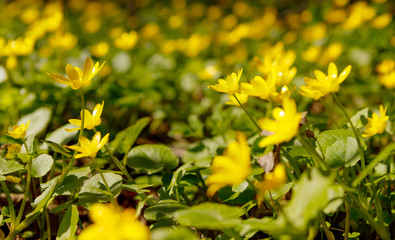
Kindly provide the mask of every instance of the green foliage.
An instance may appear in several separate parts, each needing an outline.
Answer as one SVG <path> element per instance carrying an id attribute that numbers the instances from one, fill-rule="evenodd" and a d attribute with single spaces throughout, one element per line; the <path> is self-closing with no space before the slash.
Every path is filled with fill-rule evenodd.
<path id="1" fill-rule="evenodd" d="M 127 154 L 127 165 L 132 168 L 151 174 L 155 173 L 161 170 L 165 167 L 169 169 L 173 169 L 177 167 L 179 159 L 175 155 L 167 146 L 163 145 L 158 145 L 147 144 L 135 147 Z"/>
<path id="2" fill-rule="evenodd" d="M 75 234 L 77 229 L 77 225 L 79 216 L 78 210 L 76 205 L 71 205 L 67 210 L 64 216 L 63 217 L 58 230 L 56 239 L 59 240 L 70 240 L 75 239 Z"/>

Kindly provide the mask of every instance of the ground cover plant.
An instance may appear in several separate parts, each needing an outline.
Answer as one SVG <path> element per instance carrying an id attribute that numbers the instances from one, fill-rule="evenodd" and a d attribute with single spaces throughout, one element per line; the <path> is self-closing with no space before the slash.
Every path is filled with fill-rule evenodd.
<path id="1" fill-rule="evenodd" d="M 394 159 L 395 149 L 393 124 L 395 117 L 395 43 L 394 2 L 386 0 L 358 1 L 347 0 L 315 1 L 231 1 L 140 0 L 126 1 L 48 1 L 17 0 L 0 2 L 0 239 L 115 239 L 219 239 L 394 239 Z"/>

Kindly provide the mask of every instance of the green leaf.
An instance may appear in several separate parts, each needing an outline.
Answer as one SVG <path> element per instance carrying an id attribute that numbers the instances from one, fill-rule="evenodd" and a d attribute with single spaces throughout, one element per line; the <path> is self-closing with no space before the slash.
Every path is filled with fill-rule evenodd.
<path id="1" fill-rule="evenodd" d="M 25 167 L 17 162 L 18 161 L 12 160 L 6 160 L 0 157 L 0 175 L 4 175 L 19 171 L 23 170 L 24 168 Z"/>
<path id="2" fill-rule="evenodd" d="M 339 168 L 343 166 L 349 167 L 350 166 L 354 166 L 360 159 L 359 151 L 358 146 L 357 140 L 354 138 L 354 134 L 350 131 L 345 130 L 342 129 L 332 130 L 325 131 L 318 136 L 317 140 L 317 144 L 320 148 L 325 157 L 325 160 L 330 168 Z"/>
<path id="3" fill-rule="evenodd" d="M 188 162 L 180 167 L 175 171 L 174 172 L 170 183 L 168 187 L 169 195 L 172 195 L 174 187 L 178 186 L 183 176 L 185 175 L 187 168 L 189 168 L 192 163 L 193 162 Z"/>
<path id="4" fill-rule="evenodd" d="M 169 199 L 170 200 L 163 200 L 159 201 L 156 205 L 149 207 L 144 211 L 144 217 L 149 221 L 159 221 L 159 220 L 171 218 L 172 214 L 178 210 L 183 209 L 187 209 L 188 207 L 177 202 L 177 201 Z"/>
<path id="5" fill-rule="evenodd" d="M 24 124 L 26 124 L 29 119 L 30 121 L 29 126 L 27 130 L 26 135 L 37 135 L 41 132 L 46 128 L 48 124 L 52 114 L 50 109 L 45 107 L 43 107 L 35 110 L 34 112 L 24 116 L 18 121 L 17 125 Z"/>
<path id="6" fill-rule="evenodd" d="M 150 190 L 144 188 L 154 187 L 153 186 L 155 185 L 151 184 L 124 184 L 122 185 L 123 189 L 138 193 L 139 194 L 143 193 L 150 192 Z"/>
<path id="7" fill-rule="evenodd" d="M 252 145 L 251 151 L 251 155 L 254 157 L 259 158 L 264 156 L 270 152 L 274 150 L 274 145 L 271 145 L 263 148 L 259 147 L 259 143 L 267 136 L 258 136 L 254 141 Z"/>
<path id="8" fill-rule="evenodd" d="M 110 144 L 112 148 L 117 149 L 120 153 L 124 153 L 130 150 L 130 149 L 133 145 L 141 132 L 147 125 L 150 121 L 150 117 L 144 117 L 146 118 L 139 119 L 136 123 L 122 131 L 117 133 L 117 134 L 114 140 Z"/>
<path id="9" fill-rule="evenodd" d="M 351 121 L 356 128 L 362 128 L 367 123 L 368 111 L 369 107 L 365 108 L 356 113 L 355 115 L 351 117 Z M 348 126 L 351 127 L 350 124 L 351 123 L 347 123 Z"/>
<path id="10" fill-rule="evenodd" d="M 63 218 L 60 224 L 57 234 L 56 240 L 71 240 L 75 239 L 75 234 L 77 229 L 77 225 L 79 216 L 78 210 L 76 205 L 71 205 L 68 209 Z"/>
<path id="11" fill-rule="evenodd" d="M 85 182 L 81 189 L 79 193 L 79 203 L 84 206 L 88 206 L 96 202 L 107 202 L 111 200 L 111 195 L 107 194 L 107 190 L 100 174 L 97 174 Z M 122 178 L 120 175 L 112 173 L 103 173 L 103 176 L 107 183 L 112 193 L 114 198 L 118 196 L 122 189 Z"/>
<path id="12" fill-rule="evenodd" d="M 68 153 L 71 152 L 66 148 L 54 142 L 45 140 L 42 140 L 42 142 L 43 142 L 50 146 L 53 150 L 54 151 L 59 153 L 67 157 L 72 157 L 72 155 Z"/>
<path id="13" fill-rule="evenodd" d="M 219 230 L 234 227 L 241 223 L 241 219 L 239 217 L 245 213 L 244 210 L 238 207 L 233 207 L 222 204 L 214 203 L 203 203 L 184 210 L 180 210 L 174 213 L 175 218 L 181 225 L 195 227 L 201 229 Z"/>
<path id="14" fill-rule="evenodd" d="M 44 204 L 45 200 L 50 198 L 50 196 L 49 196 L 52 191 L 52 190 L 55 186 L 57 181 L 51 181 L 50 185 L 47 188 L 43 193 L 36 198 L 32 204 L 33 209 L 34 208 L 41 208 L 42 204 Z M 35 211 L 34 211 L 25 216 L 27 217 L 26 218 L 35 214 L 37 212 Z M 42 202 L 43 202 L 40 207 L 37 206 Z"/>
<path id="15" fill-rule="evenodd" d="M 177 157 L 167 146 L 163 145 L 156 144 L 156 145 L 151 144 L 148 144 L 135 147 L 128 153 L 127 158 L 127 165 L 132 168 L 151 174 L 155 173 L 161 170 L 165 167 L 169 169 L 173 169 L 177 167 L 179 161 Z"/>
<path id="16" fill-rule="evenodd" d="M 276 200 L 283 196 L 284 195 L 289 192 L 289 191 L 293 186 L 294 185 L 293 182 L 289 182 L 285 184 L 278 189 L 276 190 L 271 190 L 270 193 L 268 192 L 265 193 L 265 197 L 268 199 L 271 199 Z"/>
<path id="17" fill-rule="evenodd" d="M 42 154 L 32 160 L 32 176 L 36 178 L 41 177 L 42 177 L 49 172 L 52 166 L 54 161 L 52 157 L 50 155 L 46 154 Z"/>
<path id="18" fill-rule="evenodd" d="M 37 142 L 35 136 L 36 135 L 27 135 L 26 140 L 26 144 L 29 151 L 26 150 L 25 145 L 24 143 L 21 148 L 21 153 L 27 154 L 31 155 L 29 154 L 35 150 L 37 146 Z"/>
<path id="19" fill-rule="evenodd" d="M 311 175 L 309 178 L 308 172 L 304 172 L 300 178 L 299 182 L 295 184 L 293 191 L 293 195 L 289 203 L 284 209 L 284 213 L 287 216 L 288 224 L 301 232 L 307 231 L 310 221 L 318 217 L 322 210 L 332 201 L 336 198 L 340 197 L 339 194 L 333 194 L 339 191 L 340 185 L 335 185 L 333 182 L 333 176 L 327 177 L 321 174 L 317 168 L 312 168 Z M 330 210 L 335 210 L 333 206 Z"/>
<path id="20" fill-rule="evenodd" d="M 179 227 L 173 228 L 175 227 L 168 228 L 160 227 L 162 228 L 157 228 L 152 231 L 151 234 L 151 240 L 197 240 L 199 239 L 192 230 L 183 227 Z"/>
<path id="21" fill-rule="evenodd" d="M 333 168 L 337 168 L 345 165 L 346 167 L 353 166 L 360 160 L 360 158 L 357 140 L 352 137 L 346 137 L 348 138 L 338 140 L 331 145 L 327 150 L 325 154 L 325 160 L 328 164 L 329 167 Z"/>

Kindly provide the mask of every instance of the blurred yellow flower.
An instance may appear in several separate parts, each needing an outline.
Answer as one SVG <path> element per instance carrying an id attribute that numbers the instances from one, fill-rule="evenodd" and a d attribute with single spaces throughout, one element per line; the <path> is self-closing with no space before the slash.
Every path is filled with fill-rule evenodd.
<path id="1" fill-rule="evenodd" d="M 263 181 L 259 182 L 255 182 L 255 185 L 260 191 L 263 194 L 269 191 L 278 189 L 280 187 L 286 182 L 287 178 L 285 170 L 285 167 L 281 164 L 277 164 L 272 172 L 268 172 L 264 174 L 264 178 Z"/>
<path id="2" fill-rule="evenodd" d="M 254 78 L 250 80 L 250 83 L 241 83 L 241 91 L 249 96 L 258 97 L 263 100 L 269 100 L 270 96 L 275 92 L 276 92 L 275 82 L 272 77 L 267 80 L 268 81 L 264 80 L 261 76 L 255 76 Z"/>
<path id="3" fill-rule="evenodd" d="M 73 89 L 76 90 L 84 86 L 88 86 L 91 84 L 91 80 L 101 69 L 105 63 L 105 61 L 99 68 L 99 62 L 97 62 L 94 66 L 92 60 L 89 56 L 85 61 L 84 66 L 82 71 L 79 67 L 75 67 L 69 64 L 66 65 L 66 71 L 68 78 L 56 73 L 48 73 L 49 77 L 50 77 L 57 82 L 68 85 Z"/>
<path id="4" fill-rule="evenodd" d="M 325 23 L 318 23 L 316 24 L 308 27 L 303 31 L 302 35 L 306 42 L 313 42 L 320 39 L 325 38 L 327 29 Z"/>
<path id="5" fill-rule="evenodd" d="M 316 61 L 320 55 L 321 51 L 321 47 L 317 46 L 311 46 L 305 50 L 302 54 L 302 58 L 306 61 L 311 63 Z"/>
<path id="6" fill-rule="evenodd" d="M 379 108 L 380 113 L 380 117 L 378 114 L 374 113 L 372 114 L 372 118 L 368 117 L 368 122 L 365 126 L 365 130 L 363 134 L 362 133 L 362 137 L 369 137 L 374 135 L 383 133 L 385 129 L 389 116 L 386 116 L 386 112 L 387 108 L 384 108 L 381 104 Z"/>
<path id="7" fill-rule="evenodd" d="M 228 145 L 227 149 L 224 150 L 223 155 L 214 157 L 211 167 L 213 173 L 206 179 L 206 184 L 209 185 L 207 192 L 207 195 L 211 197 L 221 188 L 228 185 L 233 186 L 237 185 L 243 182 L 249 175 L 251 171 L 250 158 L 250 149 L 246 137 L 243 133 L 239 132 L 237 134 L 237 141 L 233 141 Z"/>
<path id="8" fill-rule="evenodd" d="M 258 120 L 258 125 L 264 130 L 271 132 L 272 134 L 266 137 L 259 142 L 259 147 L 264 147 L 277 144 L 284 142 L 290 141 L 298 132 L 299 128 L 299 124 L 302 117 L 302 113 L 298 113 L 296 108 L 296 104 L 294 100 L 290 98 L 283 98 L 283 108 L 276 107 L 272 112 L 274 119 L 263 118 Z"/>
<path id="9" fill-rule="evenodd" d="M 392 70 L 392 71 L 386 74 L 382 75 L 379 76 L 380 83 L 386 87 L 387 88 L 395 88 L 395 70 Z"/>
<path id="10" fill-rule="evenodd" d="M 133 30 L 128 33 L 126 32 L 123 33 L 118 37 L 114 39 L 114 45 L 118 48 L 125 51 L 130 50 L 134 48 L 139 38 L 138 33 L 135 31 Z"/>
<path id="11" fill-rule="evenodd" d="M 92 157 L 92 158 L 96 157 L 97 153 L 108 141 L 109 137 L 109 133 L 107 134 L 101 139 L 101 135 L 100 132 L 96 132 L 91 141 L 82 135 L 79 140 L 80 146 L 66 146 L 67 148 L 80 152 L 80 153 L 75 155 L 75 158 Z"/>
<path id="12" fill-rule="evenodd" d="M 33 23 L 39 17 L 40 13 L 38 9 L 34 7 L 30 7 L 26 9 L 25 9 L 20 16 L 21 19 L 24 23 L 29 24 Z"/>
<path id="13" fill-rule="evenodd" d="M 343 50 L 343 48 L 342 44 L 338 42 L 333 42 L 335 43 L 332 43 L 326 48 L 322 51 L 321 56 L 318 60 L 318 65 L 323 66 L 327 65 L 331 62 L 335 61 L 341 54 Z"/>
<path id="14" fill-rule="evenodd" d="M 84 21 L 83 27 L 85 32 L 91 34 L 95 33 L 100 30 L 101 25 L 101 21 L 99 17 L 90 17 L 90 18 Z"/>
<path id="15" fill-rule="evenodd" d="M 160 28 L 158 24 L 154 22 L 149 22 L 151 23 L 147 23 L 142 29 L 141 32 L 142 38 L 146 39 L 150 39 L 155 37 L 156 36 L 157 36 L 160 31 Z"/>
<path id="16" fill-rule="evenodd" d="M 376 14 L 376 10 L 373 7 L 369 6 L 367 2 L 362 1 L 358 1 L 349 6 L 349 12 L 350 12 L 348 17 L 343 23 L 343 28 L 347 30 L 352 30 L 362 25 L 367 21 L 371 20 Z"/>
<path id="17" fill-rule="evenodd" d="M 263 77 L 267 79 L 272 78 L 276 86 L 280 86 L 289 84 L 292 80 L 295 75 L 297 70 L 295 67 L 290 68 L 296 59 L 296 55 L 294 51 L 290 50 L 284 51 L 284 43 L 280 42 L 276 44 L 276 45 L 265 50 L 262 55 L 262 58 L 254 57 L 252 65 L 257 69 L 257 71 L 263 75 Z"/>
<path id="18" fill-rule="evenodd" d="M 306 77 L 304 80 L 306 84 L 301 86 L 300 89 L 301 89 L 300 93 L 304 96 L 310 97 L 316 100 L 332 92 L 337 92 L 340 88 L 340 84 L 346 79 L 349 74 L 351 70 L 351 65 L 348 65 L 338 77 L 338 72 L 337 68 L 335 64 L 331 62 L 328 68 L 328 73 L 327 77 L 322 71 L 316 70 L 314 72 L 316 79 Z"/>
<path id="19" fill-rule="evenodd" d="M 333 24 L 341 23 L 344 22 L 347 17 L 347 13 L 345 9 L 331 9 L 327 11 L 324 16 L 324 20 L 328 23 Z"/>
<path id="20" fill-rule="evenodd" d="M 82 231 L 78 238 L 80 240 L 96 240 L 100 239 L 113 240 L 150 240 L 150 233 L 148 227 L 140 223 L 138 220 L 134 209 L 122 209 L 118 207 L 108 204 L 94 203 L 90 208 L 89 215 L 93 223 Z"/>
<path id="21" fill-rule="evenodd" d="M 16 139 L 23 138 L 26 136 L 26 132 L 28 128 L 30 121 L 29 119 L 25 126 L 25 124 L 21 124 L 20 126 L 16 125 L 14 125 L 12 131 L 8 131 L 7 134 L 9 136 Z"/>
<path id="22" fill-rule="evenodd" d="M 373 27 L 378 28 L 376 29 L 381 29 L 385 27 L 390 23 L 392 19 L 392 15 L 387 13 L 385 14 L 383 14 L 374 18 L 371 23 Z"/>
<path id="23" fill-rule="evenodd" d="M 68 32 L 65 32 L 57 31 L 50 37 L 49 38 L 49 42 L 51 46 L 51 47 L 56 48 L 69 50 L 73 48 L 77 43 L 78 41 L 77 37 L 72 34 Z"/>
<path id="24" fill-rule="evenodd" d="M 23 37 L 25 38 L 20 37 L 15 40 L 13 39 L 9 39 L 6 45 L 0 50 L 2 55 L 8 56 L 15 55 L 19 56 L 24 55 L 28 55 L 34 50 L 35 40 L 35 39 L 28 37 Z"/>
<path id="25" fill-rule="evenodd" d="M 376 66 L 376 71 L 380 73 L 381 74 L 386 74 L 390 72 L 395 69 L 395 61 L 391 59 L 386 59 L 381 62 L 381 63 Z"/>
<path id="26" fill-rule="evenodd" d="M 235 74 L 237 73 L 232 73 L 232 74 L 227 76 L 226 79 L 227 80 L 221 79 L 218 80 L 218 84 L 208 86 L 209 88 L 218 92 L 222 92 L 227 93 L 230 95 L 234 94 L 234 93 L 239 91 L 239 82 L 243 69 L 240 69 L 237 75 Z"/>
<path id="27" fill-rule="evenodd" d="M 16 56 L 15 55 L 11 55 L 7 57 L 6 62 L 6 67 L 8 70 L 12 70 L 16 68 L 18 65 L 18 60 Z"/>
<path id="28" fill-rule="evenodd" d="M 232 95 L 228 95 L 229 99 L 230 100 L 224 103 L 228 105 L 240 106 L 234 95 L 235 95 L 242 105 L 244 105 L 248 100 L 248 95 L 244 93 L 239 93 L 237 92 Z"/>
<path id="29" fill-rule="evenodd" d="M 333 2 L 334 6 L 339 7 L 343 7 L 347 5 L 350 1 L 351 0 L 332 0 L 332 4 Z"/>
<path id="30" fill-rule="evenodd" d="M 92 46 L 91 49 L 91 51 L 92 55 L 99 58 L 104 56 L 108 53 L 109 49 L 109 46 L 107 42 L 103 41 L 102 41 L 97 44 Z"/>
<path id="31" fill-rule="evenodd" d="M 102 112 L 104 104 L 104 102 L 103 100 L 102 104 L 97 104 L 91 114 L 87 109 L 83 110 L 85 111 L 84 128 L 90 130 L 101 124 L 101 119 L 100 119 Z M 74 125 L 79 126 L 79 128 L 68 129 L 64 129 L 69 132 L 80 130 L 81 124 L 81 120 L 77 119 L 70 119 L 69 122 Z M 81 112 L 81 119 L 82 117 L 82 110 Z"/>

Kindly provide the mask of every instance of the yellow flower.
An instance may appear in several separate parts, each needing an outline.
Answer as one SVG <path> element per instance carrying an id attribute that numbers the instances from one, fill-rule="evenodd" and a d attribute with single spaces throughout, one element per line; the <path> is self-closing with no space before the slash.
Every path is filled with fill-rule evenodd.
<path id="1" fill-rule="evenodd" d="M 363 134 L 362 133 L 362 137 L 369 137 L 374 135 L 383 133 L 385 129 L 389 116 L 386 116 L 386 112 L 387 108 L 383 108 L 383 107 L 384 106 L 380 105 L 379 109 L 380 113 L 380 117 L 378 114 L 374 113 L 372 114 L 372 118 L 368 117 L 368 122 L 365 127 L 366 128 Z"/>
<path id="2" fill-rule="evenodd" d="M 278 164 L 274 169 L 272 172 L 269 172 L 265 173 L 263 182 L 256 182 L 255 184 L 256 186 L 263 194 L 268 191 L 275 190 L 282 186 L 286 182 L 287 178 L 285 170 L 285 168 L 282 164 Z"/>
<path id="3" fill-rule="evenodd" d="M 250 149 L 246 137 L 243 133 L 239 132 L 237 134 L 237 140 L 230 143 L 227 148 L 221 156 L 216 156 L 213 160 L 211 168 L 213 172 L 206 180 L 206 182 L 209 186 L 207 192 L 207 196 L 213 196 L 217 191 L 223 187 L 228 185 L 232 186 L 237 185 L 243 182 L 249 175 L 251 171 L 250 158 Z"/>
<path id="4" fill-rule="evenodd" d="M 17 66 L 18 68 L 18 59 L 15 55 L 11 55 L 7 57 L 6 62 L 6 67 L 7 69 L 12 70 L 16 68 Z"/>
<path id="5" fill-rule="evenodd" d="M 335 92 L 339 91 L 340 87 L 339 85 L 346 79 L 349 74 L 351 70 L 351 65 L 348 65 L 338 77 L 338 73 L 337 68 L 335 64 L 331 62 L 328 68 L 328 77 L 322 72 L 316 69 L 314 72 L 316 79 L 308 78 L 306 77 L 304 80 L 306 84 L 301 86 L 301 94 L 305 96 L 314 98 L 316 100 L 328 94 L 328 93 Z"/>
<path id="6" fill-rule="evenodd" d="M 69 50 L 73 48 L 77 43 L 78 41 L 77 37 L 72 34 L 68 32 L 65 32 L 57 31 L 49 38 L 49 42 L 51 46 L 51 47 L 56 48 Z"/>
<path id="7" fill-rule="evenodd" d="M 91 84 L 91 80 L 101 69 L 105 63 L 105 61 L 99 68 L 99 62 L 97 62 L 94 66 L 92 60 L 89 56 L 85 61 L 84 66 L 82 71 L 79 67 L 75 67 L 69 64 L 66 65 L 66 71 L 68 78 L 56 73 L 48 73 L 48 74 L 51 78 L 57 82 L 68 85 L 73 89 L 76 90 L 84 86 L 88 86 Z"/>
<path id="8" fill-rule="evenodd" d="M 268 81 L 264 80 L 261 76 L 255 76 L 254 78 L 250 80 L 250 83 L 241 83 L 241 91 L 246 94 L 250 96 L 259 97 L 260 99 L 267 100 L 271 97 L 269 96 L 276 91 L 275 82 L 274 80 L 273 82 L 273 78 L 269 78 Z"/>
<path id="9" fill-rule="evenodd" d="M 101 116 L 104 104 L 104 100 L 102 103 L 103 104 L 97 104 L 91 114 L 86 108 L 85 111 L 84 128 L 91 130 L 97 126 L 99 126 L 101 123 L 100 115 Z M 81 120 L 77 119 L 70 119 L 69 122 L 77 126 L 81 126 Z M 80 130 L 80 128 L 74 128 L 72 129 L 64 129 L 69 132 Z M 82 110 L 81 112 L 81 119 L 82 117 Z"/>
<path id="10" fill-rule="evenodd" d="M 114 45 L 118 48 L 126 51 L 132 49 L 136 44 L 139 38 L 137 32 L 132 30 L 129 33 L 125 32 L 123 33 L 118 37 L 114 40 Z"/>
<path id="11" fill-rule="evenodd" d="M 392 15 L 387 13 L 382 15 L 381 15 L 374 18 L 371 23 L 373 27 L 378 28 L 376 29 L 381 29 L 385 27 L 390 23 L 392 19 Z"/>
<path id="12" fill-rule="evenodd" d="M 235 74 L 237 73 L 232 73 L 232 74 L 227 76 L 226 80 L 222 79 L 220 79 L 218 80 L 218 84 L 208 86 L 209 88 L 218 92 L 222 92 L 227 93 L 230 95 L 234 94 L 234 93 L 239 91 L 239 82 L 243 69 L 240 69 L 237 75 Z"/>
<path id="13" fill-rule="evenodd" d="M 326 48 L 322 51 L 320 59 L 318 61 L 318 65 L 323 66 L 324 66 L 334 61 L 339 57 L 343 50 L 343 48 L 342 44 L 338 42 L 333 42 L 335 43 L 332 43 Z"/>
<path id="14" fill-rule="evenodd" d="M 310 46 L 309 48 L 302 53 L 302 58 L 306 61 L 311 63 L 316 61 L 320 55 L 321 51 L 321 47 L 317 46 Z"/>
<path id="15" fill-rule="evenodd" d="M 282 105 L 283 99 L 288 98 L 290 98 L 293 92 L 295 91 L 296 87 L 295 85 L 291 90 L 287 87 L 289 86 L 284 85 L 281 89 L 281 91 L 279 92 L 275 92 L 271 94 L 271 99 L 276 103 L 279 105 Z"/>
<path id="16" fill-rule="evenodd" d="M 236 92 L 235 94 L 237 98 L 243 106 L 246 102 L 247 104 L 248 99 L 248 95 L 244 93 L 240 93 Z M 228 95 L 230 101 L 224 103 L 228 105 L 240 106 L 240 105 L 237 101 L 234 95 Z"/>
<path id="17" fill-rule="evenodd" d="M 273 116 L 275 120 L 266 118 L 263 118 L 258 121 L 258 125 L 264 130 L 271 132 L 273 134 L 266 137 L 259 142 L 259 147 L 264 147 L 277 144 L 284 142 L 290 141 L 298 132 L 299 128 L 299 124 L 303 114 L 297 112 L 296 105 L 294 100 L 289 98 L 283 98 L 283 108 L 276 107 L 273 111 Z"/>
<path id="18" fill-rule="evenodd" d="M 101 57 L 105 56 L 108 52 L 109 50 L 109 46 L 107 42 L 103 41 L 91 47 L 92 56 L 93 54 L 96 57 Z"/>
<path id="19" fill-rule="evenodd" d="M 93 224 L 84 229 L 80 235 L 79 235 L 78 239 L 83 240 L 95 240 L 99 239 L 114 240 L 150 240 L 150 233 L 148 227 L 140 223 L 138 220 L 134 209 L 124 209 L 124 210 L 109 204 L 104 204 L 96 203 L 90 207 L 89 215 L 93 223 Z"/>
<path id="20" fill-rule="evenodd" d="M 391 59 L 388 59 L 384 60 L 379 64 L 376 67 L 376 71 L 380 73 L 381 74 L 386 74 L 390 72 L 395 69 L 395 61 Z"/>
<path id="21" fill-rule="evenodd" d="M 323 23 L 318 23 L 316 24 L 308 27 L 303 31 L 302 35 L 304 39 L 308 42 L 313 42 L 320 39 L 324 38 L 326 35 L 327 29 L 325 24 Z"/>
<path id="22" fill-rule="evenodd" d="M 100 132 L 95 132 L 97 133 L 93 136 L 92 141 L 89 141 L 86 137 L 82 136 L 81 136 L 79 140 L 80 146 L 66 146 L 66 147 L 76 151 L 80 152 L 79 154 L 75 155 L 75 158 L 92 157 L 92 158 L 96 157 L 97 153 L 108 141 L 109 137 L 109 133 L 107 134 L 101 139 L 101 135 Z"/>
<path id="23" fill-rule="evenodd" d="M 380 83 L 386 87 L 387 88 L 395 88 L 395 70 L 392 71 L 386 74 L 379 76 Z"/>
<path id="24" fill-rule="evenodd" d="M 14 125 L 12 131 L 8 131 L 7 134 L 9 136 L 16 139 L 23 138 L 25 137 L 26 133 L 27 130 L 30 122 L 30 120 L 27 120 L 29 121 L 25 124 L 21 124 L 20 126 Z"/>

